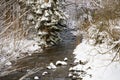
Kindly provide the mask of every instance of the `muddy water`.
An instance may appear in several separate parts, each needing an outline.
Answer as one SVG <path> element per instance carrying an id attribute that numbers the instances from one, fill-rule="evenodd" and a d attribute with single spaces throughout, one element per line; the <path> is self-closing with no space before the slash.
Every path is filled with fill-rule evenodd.
<path id="1" fill-rule="evenodd" d="M 30 71 L 36 71 L 34 70 L 38 69 L 37 71 L 29 76 L 28 76 L 23 80 L 34 80 L 34 76 L 38 76 L 40 78 L 37 80 L 70 80 L 72 79 L 68 78 L 68 70 L 70 66 L 72 66 L 73 59 L 74 55 L 72 53 L 78 43 L 76 36 L 72 35 L 73 34 L 69 32 L 72 31 L 76 31 L 73 29 L 67 29 L 62 32 L 62 34 L 63 41 L 61 41 L 58 45 L 54 46 L 53 47 L 46 50 L 42 53 L 36 53 L 31 56 L 29 56 L 17 61 L 12 67 L 12 68 L 8 70 L 16 70 L 7 75 L 3 77 L 0 77 L 0 80 L 19 80 L 22 76 L 26 74 Z M 51 61 L 52 62 L 55 64 L 55 62 L 59 60 L 63 60 L 66 56 L 68 59 L 68 65 L 66 66 L 58 66 L 56 70 L 50 70 L 46 69 L 46 65 L 47 67 Z M 42 77 L 42 73 L 45 71 L 49 72 L 48 73 L 47 75 L 43 76 Z"/>

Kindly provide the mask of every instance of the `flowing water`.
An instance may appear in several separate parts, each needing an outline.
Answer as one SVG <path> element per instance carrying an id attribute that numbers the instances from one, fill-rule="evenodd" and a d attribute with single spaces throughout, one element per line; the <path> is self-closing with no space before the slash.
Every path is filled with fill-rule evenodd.
<path id="1" fill-rule="evenodd" d="M 77 32 L 78 31 L 74 29 L 76 25 L 76 15 L 75 17 L 76 13 L 76 6 L 74 5 L 70 5 L 66 7 L 66 11 L 70 16 L 71 17 L 67 20 L 68 22 L 68 24 L 67 24 L 69 28 L 64 30 L 61 34 L 62 36 L 63 41 L 62 41 L 57 45 L 45 50 L 43 53 L 35 53 L 32 55 L 21 59 L 15 62 L 9 70 L 7 70 L 9 74 L 5 75 L 7 76 L 0 77 L 0 80 L 34 80 L 34 77 L 37 76 L 40 78 L 37 80 L 70 80 L 72 79 L 68 77 L 69 70 L 68 72 L 69 67 L 73 66 L 74 56 L 72 53 L 73 53 L 73 51 L 77 45 L 78 45 L 81 40 L 80 41 L 80 37 L 77 37 L 72 34 L 71 31 L 73 32 Z M 52 61 L 55 65 L 56 61 L 60 60 L 63 61 L 66 56 L 68 59 L 67 63 L 69 64 L 66 66 L 58 66 L 57 69 L 53 70 L 50 70 L 46 69 L 46 65 L 47 67 Z M 42 73 L 45 71 L 49 72 L 48 73 L 47 75 L 43 76 L 42 77 Z M 68 0 L 66 1 L 70 1 L 74 2 L 73 0 Z M 70 28 L 72 29 L 69 29 Z M 23 78 L 25 79 L 22 79 Z"/>
<path id="2" fill-rule="evenodd" d="M 71 65 L 72 67 L 72 63 L 74 59 L 73 60 L 74 55 L 72 53 L 78 43 L 77 39 L 76 35 L 75 37 L 72 33 L 69 32 L 73 31 L 77 31 L 74 29 L 67 29 L 62 32 L 62 34 L 63 41 L 61 41 L 58 45 L 54 46 L 51 48 L 47 49 L 42 53 L 36 53 L 31 56 L 26 57 L 17 61 L 16 62 L 9 71 L 11 70 L 11 73 L 3 77 L 0 77 L 0 80 L 18 80 L 23 76 L 31 71 L 32 74 L 28 76 L 27 74 L 27 77 L 23 80 L 34 80 L 34 76 L 38 76 L 40 78 L 37 80 L 71 80 L 68 76 L 68 72 L 69 72 L 68 70 Z M 68 59 L 67 63 L 69 64 L 66 66 L 58 66 L 57 69 L 53 70 L 50 70 L 46 69 L 46 65 L 47 67 L 52 61 L 55 64 L 56 61 L 60 60 L 64 60 L 65 57 L 69 58 Z M 42 77 L 42 73 L 45 71 L 49 72 L 48 73 L 47 75 L 43 76 Z M 32 73 L 32 71 L 34 72 L 36 73 Z"/>

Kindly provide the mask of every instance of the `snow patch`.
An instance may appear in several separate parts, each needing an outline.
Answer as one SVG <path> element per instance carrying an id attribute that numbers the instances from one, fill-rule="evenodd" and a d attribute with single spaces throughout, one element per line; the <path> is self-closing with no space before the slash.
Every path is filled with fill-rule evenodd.
<path id="1" fill-rule="evenodd" d="M 35 76 L 34 79 L 37 80 L 40 78 L 37 76 Z"/>
<path id="2" fill-rule="evenodd" d="M 42 76 L 44 76 L 49 73 L 45 71 L 45 72 L 42 73 Z"/>
<path id="3" fill-rule="evenodd" d="M 65 56 L 64 61 L 67 61 L 69 59 L 66 57 Z"/>
<path id="4" fill-rule="evenodd" d="M 66 66 L 67 64 L 67 62 L 63 61 L 58 61 L 57 60 L 56 65 L 61 65 Z"/>
<path id="5" fill-rule="evenodd" d="M 83 78 L 82 76 L 83 80 L 119 80 L 120 78 L 119 73 L 120 75 L 120 63 L 118 62 L 113 62 L 111 63 L 112 58 L 113 60 L 113 56 L 115 56 L 115 52 L 113 51 L 109 51 L 109 53 L 103 54 L 104 53 L 111 49 L 111 46 L 107 46 L 106 44 L 96 45 L 96 46 L 89 44 L 87 40 L 83 40 L 83 42 L 78 45 L 74 51 L 73 54 L 75 54 L 75 59 L 74 63 L 77 63 L 77 65 L 73 67 L 72 67 L 68 70 L 73 71 L 78 71 L 82 70 L 87 73 L 86 74 Z M 84 65 L 79 63 L 81 62 L 80 61 L 82 62 L 86 62 L 86 61 L 88 62 Z M 80 73 L 81 72 L 77 73 L 80 74 Z"/>
<path id="6" fill-rule="evenodd" d="M 0 68 L 1 68 L 7 65 L 8 66 L 12 65 L 13 64 L 9 61 L 16 60 L 17 58 L 21 58 L 25 56 L 31 56 L 32 54 L 33 53 L 37 51 L 41 52 L 42 51 L 41 47 L 38 46 L 36 41 L 32 40 L 23 39 L 21 40 L 16 41 L 18 40 L 14 41 L 15 40 L 7 40 L 7 38 L 5 42 L 7 43 L 5 45 L 3 41 L 3 43 L 4 45 L 2 49 L 1 50 L 2 54 L 0 56 L 0 64 L 1 64 Z"/>
<path id="7" fill-rule="evenodd" d="M 58 68 L 54 65 L 55 64 L 51 62 L 49 65 L 48 67 L 47 65 L 47 69 L 54 69 Z"/>
<path id="8" fill-rule="evenodd" d="M 4 64 L 7 66 L 11 66 L 13 64 L 9 61 Z"/>

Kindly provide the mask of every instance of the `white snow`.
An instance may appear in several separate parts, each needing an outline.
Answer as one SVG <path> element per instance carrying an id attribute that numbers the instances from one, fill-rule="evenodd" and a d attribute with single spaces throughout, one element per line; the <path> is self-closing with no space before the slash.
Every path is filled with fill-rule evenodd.
<path id="1" fill-rule="evenodd" d="M 50 63 L 50 65 L 52 69 L 56 69 L 56 66 L 52 63 Z"/>
<path id="2" fill-rule="evenodd" d="M 57 60 L 56 65 L 61 65 L 66 66 L 67 64 L 67 62 L 63 61 L 58 61 Z"/>
<path id="3" fill-rule="evenodd" d="M 120 63 L 118 62 L 112 62 L 111 64 L 111 59 L 112 61 L 114 54 L 115 56 L 115 52 L 113 51 L 108 52 L 110 53 L 103 54 L 99 54 L 102 53 L 106 52 L 110 49 L 111 49 L 112 46 L 106 46 L 106 44 L 103 44 L 94 46 L 90 44 L 89 44 L 87 40 L 83 40 L 83 42 L 78 45 L 74 51 L 73 54 L 75 54 L 75 59 L 74 63 L 79 62 L 81 60 L 83 62 L 87 61 L 89 63 L 84 64 L 86 65 L 79 64 L 75 66 L 70 68 L 69 70 L 71 71 L 72 70 L 83 70 L 87 72 L 87 74 L 93 75 L 92 76 L 92 77 L 85 75 L 87 76 L 83 77 L 83 80 L 120 80 Z"/>
<path id="4" fill-rule="evenodd" d="M 27 20 L 33 20 L 34 18 L 35 17 L 31 14 L 30 13 L 27 17 Z"/>
<path id="5" fill-rule="evenodd" d="M 45 9 L 49 7 L 53 7 L 51 5 L 51 3 L 45 3 L 41 5 L 41 8 Z"/>
<path id="6" fill-rule="evenodd" d="M 64 61 L 67 61 L 69 59 L 66 57 L 65 56 Z"/>
<path id="7" fill-rule="evenodd" d="M 54 65 L 55 64 L 51 62 L 49 65 L 48 67 L 47 65 L 47 69 L 54 69 L 58 68 Z"/>
<path id="8" fill-rule="evenodd" d="M 9 66 L 13 64 L 9 61 L 15 60 L 18 56 L 19 57 L 21 58 L 28 55 L 31 56 L 32 54 L 33 53 L 37 51 L 37 50 L 41 52 L 42 51 L 41 47 L 38 46 L 36 41 L 32 40 L 28 40 L 26 39 L 18 40 L 17 42 L 17 39 L 14 43 L 14 40 L 9 40 L 5 39 L 7 40 L 5 41 L 3 41 L 4 46 L 3 45 L 2 52 L 3 54 L 0 55 L 0 64 L 3 64 L 1 65 L 0 66 L 0 68 L 4 66 L 5 65 Z M 5 42 L 7 43 L 5 44 L 4 44 L 4 42 Z M 30 54 L 25 54 L 28 53 Z"/>
<path id="9" fill-rule="evenodd" d="M 45 72 L 42 73 L 43 76 L 49 73 L 45 71 Z"/>
<path id="10" fill-rule="evenodd" d="M 68 77 L 72 77 L 73 75 L 74 74 L 70 73 L 69 72 Z"/>
<path id="11" fill-rule="evenodd" d="M 47 21 L 51 18 L 48 17 L 42 16 L 41 21 Z"/>
<path id="12" fill-rule="evenodd" d="M 38 34 L 41 35 L 47 35 L 49 33 L 44 31 L 39 31 Z"/>
<path id="13" fill-rule="evenodd" d="M 78 71 L 82 70 L 83 66 L 79 64 L 75 66 L 70 68 L 69 71 Z"/>
<path id="14" fill-rule="evenodd" d="M 47 69 L 52 69 L 51 66 L 47 66 Z"/>
<path id="15" fill-rule="evenodd" d="M 13 64 L 9 61 L 4 64 L 7 66 L 11 66 Z"/>
<path id="16" fill-rule="evenodd" d="M 22 53 L 28 52 L 31 53 L 36 51 L 37 50 L 41 50 L 40 46 L 37 45 L 36 41 L 32 40 L 22 40 L 20 43 L 19 47 L 22 47 L 21 50 Z"/>
<path id="17" fill-rule="evenodd" d="M 37 76 L 35 76 L 34 79 L 37 80 L 40 78 Z"/>
<path id="18" fill-rule="evenodd" d="M 50 15 L 48 11 L 49 10 L 45 10 L 45 15 L 44 13 L 45 17 L 49 17 Z"/>
<path id="19" fill-rule="evenodd" d="M 1 57 L 0 60 L 1 64 L 2 63 L 7 59 L 5 57 Z"/>
<path id="20" fill-rule="evenodd" d="M 39 9 L 35 12 L 38 14 L 42 14 L 42 10 Z"/>

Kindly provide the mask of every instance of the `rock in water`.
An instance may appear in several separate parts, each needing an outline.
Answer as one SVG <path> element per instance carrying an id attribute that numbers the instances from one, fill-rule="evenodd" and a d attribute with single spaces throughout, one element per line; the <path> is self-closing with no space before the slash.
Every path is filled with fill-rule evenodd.
<path id="1" fill-rule="evenodd" d="M 52 69 L 56 69 L 57 67 L 52 63 L 50 63 L 50 65 Z"/>
<path id="2" fill-rule="evenodd" d="M 56 69 L 57 67 L 51 62 L 49 66 L 47 66 L 47 69 Z"/>
<path id="3" fill-rule="evenodd" d="M 34 79 L 37 80 L 40 78 L 37 76 L 35 76 Z"/>
<path id="4" fill-rule="evenodd" d="M 58 61 L 57 60 L 56 65 L 61 65 L 66 66 L 67 64 L 67 62 L 63 61 Z"/>
<path id="5" fill-rule="evenodd" d="M 49 73 L 45 71 L 45 72 L 42 73 L 43 76 Z"/>
<path id="6" fill-rule="evenodd" d="M 69 72 L 68 77 L 72 77 L 73 75 L 74 74 L 70 73 Z"/>
<path id="7" fill-rule="evenodd" d="M 66 57 L 65 56 L 64 61 L 67 61 L 69 59 Z"/>
<path id="8" fill-rule="evenodd" d="M 34 79 L 37 80 L 40 78 L 37 76 L 35 76 Z"/>

